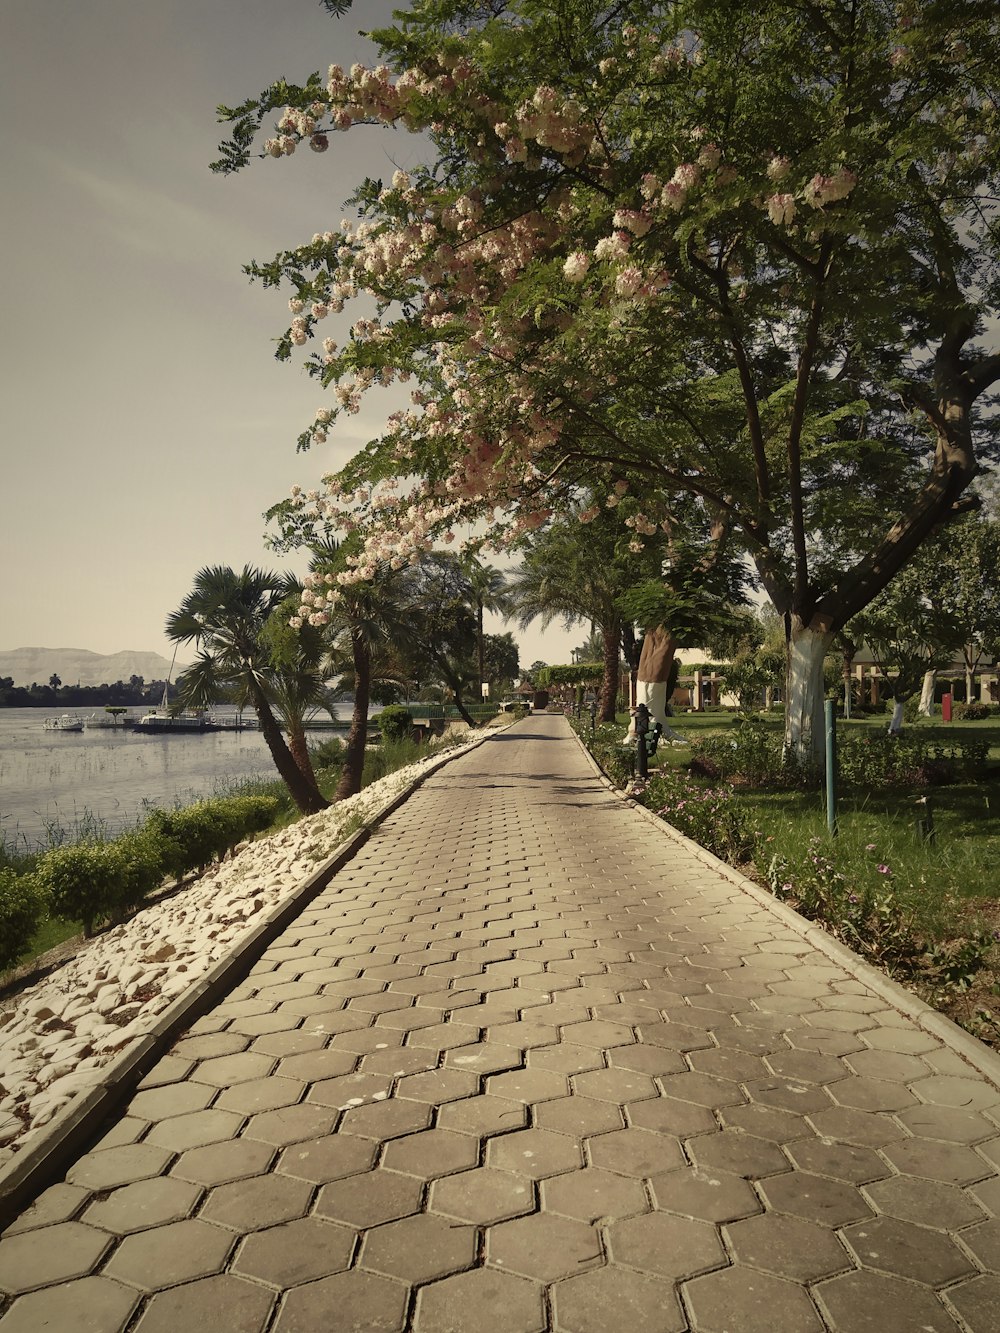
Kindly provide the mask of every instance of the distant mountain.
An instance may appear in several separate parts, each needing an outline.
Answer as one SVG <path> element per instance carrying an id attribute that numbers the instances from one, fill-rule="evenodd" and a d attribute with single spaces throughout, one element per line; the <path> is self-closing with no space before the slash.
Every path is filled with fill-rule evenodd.
<path id="1" fill-rule="evenodd" d="M 94 686 L 121 680 L 127 683 L 133 675 L 142 677 L 146 683 L 167 678 L 171 665 L 170 660 L 155 652 L 127 651 L 104 655 L 81 649 L 67 648 L 54 649 L 35 647 L 27 647 L 0 652 L 0 677 L 12 676 L 16 686 L 29 686 L 33 683 L 46 684 L 55 673 L 64 685 Z M 174 668 L 174 680 L 183 667 L 179 661 Z"/>

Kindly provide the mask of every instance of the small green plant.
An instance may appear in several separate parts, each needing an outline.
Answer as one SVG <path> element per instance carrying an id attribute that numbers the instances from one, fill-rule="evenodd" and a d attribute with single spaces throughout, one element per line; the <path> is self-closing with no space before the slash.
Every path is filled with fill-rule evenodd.
<path id="1" fill-rule="evenodd" d="M 97 921 L 115 919 L 120 909 L 120 865 L 110 843 L 82 843 L 77 845 L 52 849 L 41 857 L 36 874 L 39 883 L 46 895 L 53 913 L 65 919 L 82 921 L 85 936 L 92 936 Z"/>
<path id="2" fill-rule="evenodd" d="M 12 868 L 0 868 L 0 971 L 12 967 L 27 948 L 45 912 L 45 895 L 38 881 L 32 875 L 19 875 Z"/>
<path id="3" fill-rule="evenodd" d="M 719 857 L 738 864 L 748 859 L 754 846 L 756 835 L 752 820 L 732 788 L 725 785 L 705 786 L 680 773 L 659 773 L 650 778 L 640 797 L 642 803 L 680 831 Z"/>

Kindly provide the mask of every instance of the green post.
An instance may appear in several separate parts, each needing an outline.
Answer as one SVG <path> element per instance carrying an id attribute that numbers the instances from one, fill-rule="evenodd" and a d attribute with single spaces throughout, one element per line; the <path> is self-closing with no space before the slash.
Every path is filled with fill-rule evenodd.
<path id="1" fill-rule="evenodd" d="M 838 833 L 836 806 L 836 747 L 835 704 L 833 700 L 827 699 L 824 703 L 826 770 L 826 797 L 828 829 L 831 837 L 836 837 Z"/>

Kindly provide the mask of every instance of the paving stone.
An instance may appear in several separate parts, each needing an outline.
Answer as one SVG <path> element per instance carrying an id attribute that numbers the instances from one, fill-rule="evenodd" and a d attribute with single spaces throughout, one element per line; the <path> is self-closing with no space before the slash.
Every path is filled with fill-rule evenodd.
<path id="1" fill-rule="evenodd" d="M 284 1056 L 279 1062 L 274 1073 L 280 1076 L 307 1082 L 314 1082 L 329 1078 L 352 1073 L 357 1059 L 349 1052 L 331 1048 L 326 1048 Z"/>
<path id="2" fill-rule="evenodd" d="M 649 1203 L 642 1182 L 589 1166 L 580 1170 L 542 1180 L 540 1186 L 543 1209 L 586 1222 L 622 1218 L 649 1211 Z"/>
<path id="3" fill-rule="evenodd" d="M 672 1282 L 610 1265 L 559 1282 L 551 1289 L 557 1330 L 561 1333 L 616 1333 L 624 1329 L 662 1333 L 681 1333 L 687 1326 Z"/>
<path id="4" fill-rule="evenodd" d="M 491 1333 L 541 1333 L 546 1325 L 541 1286 L 526 1279 L 499 1272 L 492 1268 L 481 1268 L 459 1274 L 423 1287 L 418 1292 L 413 1327 L 415 1333 L 468 1333 L 469 1328 L 488 1328 Z"/>
<path id="5" fill-rule="evenodd" d="M 260 1333 L 266 1325 L 275 1300 L 275 1293 L 233 1275 L 220 1275 L 206 1278 L 156 1293 L 151 1299 L 137 1326 L 138 1333 L 177 1333 L 179 1329 L 217 1333 Z"/>
<path id="6" fill-rule="evenodd" d="M 745 1085 L 747 1097 L 753 1102 L 760 1105 L 788 1111 L 798 1115 L 805 1115 L 824 1110 L 831 1105 L 830 1094 L 826 1087 L 785 1077 L 772 1077 L 749 1080 Z"/>
<path id="7" fill-rule="evenodd" d="M 912 1134 L 927 1138 L 966 1144 L 973 1144 L 993 1137 L 996 1128 L 978 1112 L 938 1106 L 918 1105 L 898 1112 L 896 1117 Z"/>
<path id="8" fill-rule="evenodd" d="M 500 1135 L 489 1140 L 486 1149 L 486 1165 L 535 1180 L 539 1180 L 579 1168 L 584 1163 L 581 1147 L 569 1137 L 543 1129 L 534 1128 Z"/>
<path id="9" fill-rule="evenodd" d="M 285 1148 L 280 1155 L 275 1169 L 286 1175 L 321 1184 L 370 1170 L 375 1156 L 375 1145 L 365 1139 L 337 1134 L 328 1134 L 321 1137 L 296 1143 Z"/>
<path id="10" fill-rule="evenodd" d="M 835 1333 L 924 1333 L 958 1333 L 958 1326 L 932 1291 L 900 1279 L 866 1271 L 857 1271 L 836 1277 L 813 1288 L 813 1294 Z"/>
<path id="11" fill-rule="evenodd" d="M 160 1177 L 134 1183 L 117 1189 L 91 1203 L 82 1215 L 87 1222 L 111 1232 L 122 1234 L 181 1220 L 192 1212 L 203 1194 L 198 1185 L 169 1177 Z"/>
<path id="12" fill-rule="evenodd" d="M 438 1213 L 466 1222 L 487 1225 L 530 1212 L 534 1207 L 534 1191 L 529 1177 L 487 1166 L 479 1167 L 434 1181 L 430 1189 L 427 1206 Z"/>
<path id="13" fill-rule="evenodd" d="M 248 1051 L 241 1053 L 200 1061 L 189 1076 L 193 1082 L 204 1083 L 217 1088 L 224 1088 L 264 1077 L 272 1071 L 275 1060 L 261 1053 Z"/>
<path id="14" fill-rule="evenodd" d="M 767 1213 L 732 1223 L 726 1228 L 730 1247 L 736 1260 L 747 1267 L 760 1269 L 805 1285 L 852 1267 L 852 1261 L 844 1247 L 829 1228 L 818 1226 L 797 1217 L 776 1213 Z"/>
<path id="15" fill-rule="evenodd" d="M 595 1228 L 585 1223 L 546 1213 L 537 1213 L 489 1227 L 486 1246 L 486 1263 L 510 1272 L 548 1283 L 580 1273 L 588 1266 L 599 1263 L 603 1259 L 600 1239 Z"/>
<path id="16" fill-rule="evenodd" d="M 93 1270 L 108 1247 L 111 1239 L 108 1235 L 92 1226 L 72 1220 L 47 1227 L 42 1233 L 30 1232 L 0 1240 L 0 1291 L 12 1294 L 27 1292 L 36 1288 L 85 1276 Z"/>
<path id="17" fill-rule="evenodd" d="M 280 1147 L 310 1139 L 330 1132 L 337 1120 L 337 1112 L 306 1103 L 302 1103 L 257 1114 L 248 1121 L 243 1131 L 243 1136 Z"/>
<path id="18" fill-rule="evenodd" d="M 92 1190 L 105 1190 L 136 1181 L 149 1179 L 159 1174 L 170 1161 L 173 1154 L 167 1149 L 141 1143 L 132 1145 L 127 1145 L 89 1154 L 78 1160 L 69 1170 L 66 1178 L 69 1183 L 85 1187 Z"/>
<path id="19" fill-rule="evenodd" d="M 241 1034 L 228 1031 L 189 1037 L 177 1042 L 171 1053 L 176 1057 L 194 1062 L 198 1060 L 232 1054 L 245 1050 L 250 1045 L 250 1038 Z"/>
<path id="20" fill-rule="evenodd" d="M 865 1191 L 879 1211 L 898 1218 L 942 1230 L 955 1230 L 985 1220 L 985 1211 L 968 1192 L 949 1185 L 908 1176 L 898 1176 L 868 1184 Z"/>
<path id="21" fill-rule="evenodd" d="M 147 1291 L 161 1289 L 217 1273 L 223 1269 L 235 1242 L 232 1233 L 197 1219 L 189 1218 L 126 1237 L 103 1268 L 104 1275 Z"/>
<path id="22" fill-rule="evenodd" d="M 393 1170 L 406 1172 L 427 1180 L 474 1166 L 478 1159 L 478 1142 L 473 1137 L 441 1129 L 430 1129 L 394 1140 L 385 1146 L 381 1164 Z"/>
<path id="23" fill-rule="evenodd" d="M 303 1216 L 308 1209 L 313 1191 L 311 1182 L 280 1175 L 270 1174 L 219 1185 L 210 1192 L 201 1208 L 201 1218 L 243 1232 L 248 1232 Z"/>
<path id="24" fill-rule="evenodd" d="M 642 1178 L 683 1166 L 685 1161 L 680 1142 L 671 1136 L 635 1128 L 627 1128 L 588 1138 L 587 1151 L 592 1166 L 627 1176 Z"/>
<path id="25" fill-rule="evenodd" d="M 970 1333 L 993 1333 L 997 1325 L 997 1313 L 1000 1308 L 1000 1277 L 996 1273 L 977 1277 L 970 1281 L 949 1289 L 945 1297 L 961 1317 Z"/>
<path id="26" fill-rule="evenodd" d="M 267 1143 L 244 1138 L 190 1150 L 180 1156 L 171 1168 L 171 1175 L 201 1185 L 210 1186 L 256 1175 L 267 1170 L 275 1154 L 274 1148 Z"/>
<path id="27" fill-rule="evenodd" d="M 788 1213 L 819 1225 L 836 1228 L 871 1216 L 871 1209 L 854 1185 L 824 1177 L 799 1171 L 777 1176 L 771 1176 L 760 1182 L 760 1190 L 768 1206 L 779 1212 Z"/>
<path id="28" fill-rule="evenodd" d="M 54 1333 L 71 1330 L 75 1333 L 118 1333 L 126 1325 L 140 1298 L 139 1293 L 118 1283 L 102 1277 L 89 1276 L 75 1281 L 66 1282 L 18 1297 L 0 1319 L 0 1328 L 5 1333 L 38 1333 L 42 1330 L 50 1330 Z"/>
<path id="29" fill-rule="evenodd" d="M 357 1233 L 350 1228 L 313 1217 L 306 1217 L 260 1230 L 245 1239 L 232 1266 L 232 1271 L 284 1290 L 348 1269 L 357 1244 Z"/>
<path id="30" fill-rule="evenodd" d="M 462 1100 L 449 1102 L 437 1111 L 437 1126 L 441 1129 L 452 1129 L 458 1132 L 484 1138 L 492 1134 L 500 1134 L 527 1124 L 528 1118 L 528 1108 L 522 1102 L 509 1100 L 505 1097 L 493 1097 L 484 1092 L 476 1097 L 466 1097 Z"/>
<path id="31" fill-rule="evenodd" d="M 988 1110 L 1000 1106 L 1000 1092 L 984 1080 L 951 1076 L 932 1076 L 921 1081 L 919 1088 L 921 1100 L 930 1104 L 974 1110 Z"/>
<path id="32" fill-rule="evenodd" d="M 429 1282 L 473 1267 L 476 1261 L 477 1241 L 475 1227 L 457 1225 L 445 1218 L 429 1214 L 417 1214 L 376 1227 L 367 1233 L 358 1263 L 368 1270 L 415 1284 Z"/>
<path id="33" fill-rule="evenodd" d="M 392 1083 L 392 1078 L 384 1074 L 359 1071 L 339 1077 L 322 1080 L 313 1084 L 309 1089 L 307 1101 L 343 1110 L 388 1096 Z"/>
<path id="34" fill-rule="evenodd" d="M 361 1230 L 407 1216 L 419 1210 L 422 1191 L 421 1182 L 416 1177 L 380 1167 L 362 1175 L 353 1176 L 324 1186 L 319 1192 L 314 1207 L 315 1214 Z"/>
<path id="35" fill-rule="evenodd" d="M 717 1123 L 712 1111 L 709 1107 L 671 1097 L 660 1097 L 628 1105 L 625 1109 L 627 1122 L 631 1126 L 681 1138 L 708 1132 L 717 1128 Z"/>
<path id="36" fill-rule="evenodd" d="M 227 1140 L 235 1137 L 243 1123 L 243 1117 L 235 1113 L 217 1109 L 209 1109 L 169 1118 L 154 1125 L 147 1136 L 145 1142 L 169 1149 L 174 1152 L 182 1152 L 189 1148 Z"/>
<path id="37" fill-rule="evenodd" d="M 761 1211 L 761 1203 L 746 1179 L 715 1170 L 709 1172 L 690 1167 L 678 1170 L 657 1174 L 650 1179 L 650 1186 L 655 1205 L 658 1209 L 714 1223 L 732 1222 Z"/>
<path id="38" fill-rule="evenodd" d="M 287 1078 L 268 1077 L 240 1083 L 221 1092 L 214 1103 L 215 1107 L 237 1112 L 246 1116 L 295 1104 L 301 1099 L 306 1087 L 304 1083 Z"/>
<path id="39" fill-rule="evenodd" d="M 825 1175 L 856 1184 L 882 1179 L 892 1173 L 884 1160 L 871 1149 L 819 1139 L 801 1139 L 788 1144 L 785 1150 L 793 1165 L 802 1170 L 816 1174 Z"/>
<path id="40" fill-rule="evenodd" d="M 608 1227 L 607 1236 L 610 1259 L 622 1265 L 636 1268 L 646 1273 L 678 1281 L 720 1266 L 728 1261 L 715 1227 L 700 1221 L 667 1213 L 657 1212 L 616 1222 Z"/>
<path id="41" fill-rule="evenodd" d="M 727 1269 L 702 1276 L 682 1284 L 683 1300 L 693 1316 L 693 1327 L 706 1333 L 732 1329 L 744 1333 L 772 1333 L 780 1329 L 782 1333 L 823 1333 L 823 1325 L 809 1297 L 800 1285 L 735 1263 Z"/>
<path id="42" fill-rule="evenodd" d="M 69 1220 L 77 1214 L 83 1205 L 91 1196 L 91 1192 L 85 1188 L 61 1182 L 48 1188 L 11 1223 L 1 1235 L 6 1238 L 37 1228 Z"/>
<path id="43" fill-rule="evenodd" d="M 891 1217 L 877 1217 L 843 1230 L 843 1237 L 863 1266 L 937 1287 L 952 1283 L 975 1272 L 975 1267 L 948 1237 L 929 1229 Z"/>
<path id="44" fill-rule="evenodd" d="M 962 1230 L 959 1234 L 962 1242 L 972 1253 L 984 1268 L 1000 1271 L 1000 1220 L 994 1219 Z"/>
<path id="45" fill-rule="evenodd" d="M 694 1137 L 687 1142 L 687 1151 L 697 1167 L 710 1172 L 718 1170 L 753 1179 L 788 1171 L 789 1161 L 779 1147 L 772 1142 L 738 1130 L 725 1130 L 720 1132 Z"/>
<path id="46" fill-rule="evenodd" d="M 817 1133 L 826 1138 L 873 1148 L 881 1148 L 904 1137 L 901 1127 L 893 1118 L 886 1114 L 840 1106 L 810 1114 L 809 1118 Z"/>
<path id="47" fill-rule="evenodd" d="M 617 1104 L 580 1095 L 573 1095 L 541 1103 L 535 1110 L 534 1119 L 541 1128 L 573 1136 L 578 1138 L 622 1128 L 624 1123 L 622 1114 Z"/>
<path id="48" fill-rule="evenodd" d="M 888 1145 L 883 1151 L 885 1158 L 901 1173 L 959 1185 L 971 1184 L 991 1174 L 990 1166 L 974 1151 L 968 1147 L 922 1139 L 910 1139 Z"/>
<path id="49" fill-rule="evenodd" d="M 486 1081 L 486 1091 L 490 1094 L 531 1105 L 569 1095 L 570 1087 L 567 1077 L 554 1071 L 532 1067 L 514 1070 L 489 1077 Z"/>

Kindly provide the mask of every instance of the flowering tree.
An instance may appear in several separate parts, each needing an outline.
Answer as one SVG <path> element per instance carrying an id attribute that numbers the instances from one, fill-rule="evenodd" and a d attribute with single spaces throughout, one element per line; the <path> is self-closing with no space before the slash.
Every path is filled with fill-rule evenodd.
<path id="1" fill-rule="evenodd" d="M 292 318 L 277 355 L 314 343 L 309 369 L 333 394 L 299 442 L 323 441 L 339 413 L 354 413 L 372 385 L 411 382 L 413 407 L 390 418 L 384 434 L 312 497 L 293 501 L 323 519 L 365 533 L 352 576 L 365 580 L 377 559 L 401 565 L 470 517 L 491 519 L 496 545 L 510 544 L 589 487 L 611 488 L 628 473 L 647 476 L 667 510 L 683 494 L 742 543 L 787 630 L 786 743 L 805 756 L 820 749 L 824 658 L 834 633 L 874 598 L 935 529 L 960 512 L 981 458 L 993 447 L 980 407 L 1000 374 L 1000 358 L 978 343 L 997 305 L 998 21 L 995 7 L 972 0 L 766 0 L 598 3 L 594 0 L 512 0 L 498 7 L 465 0 L 414 0 L 395 28 L 376 33 L 386 63 L 274 86 L 261 98 L 221 114 L 235 127 L 216 169 L 233 171 L 248 161 L 264 118 L 283 107 L 263 154 L 280 159 L 305 144 L 322 155 L 335 132 L 380 124 L 422 133 L 429 146 L 427 165 L 361 186 L 354 200 L 361 216 L 249 270 L 267 284 L 290 283 Z M 322 321 L 361 294 L 374 298 L 342 347 L 322 334 Z M 853 503 L 878 496 L 879 512 L 859 553 Z M 637 547 L 657 528 L 659 513 L 631 515 Z M 897 485 L 900 458 L 925 458 L 918 482 Z M 836 553 L 839 527 L 852 529 Z"/>

